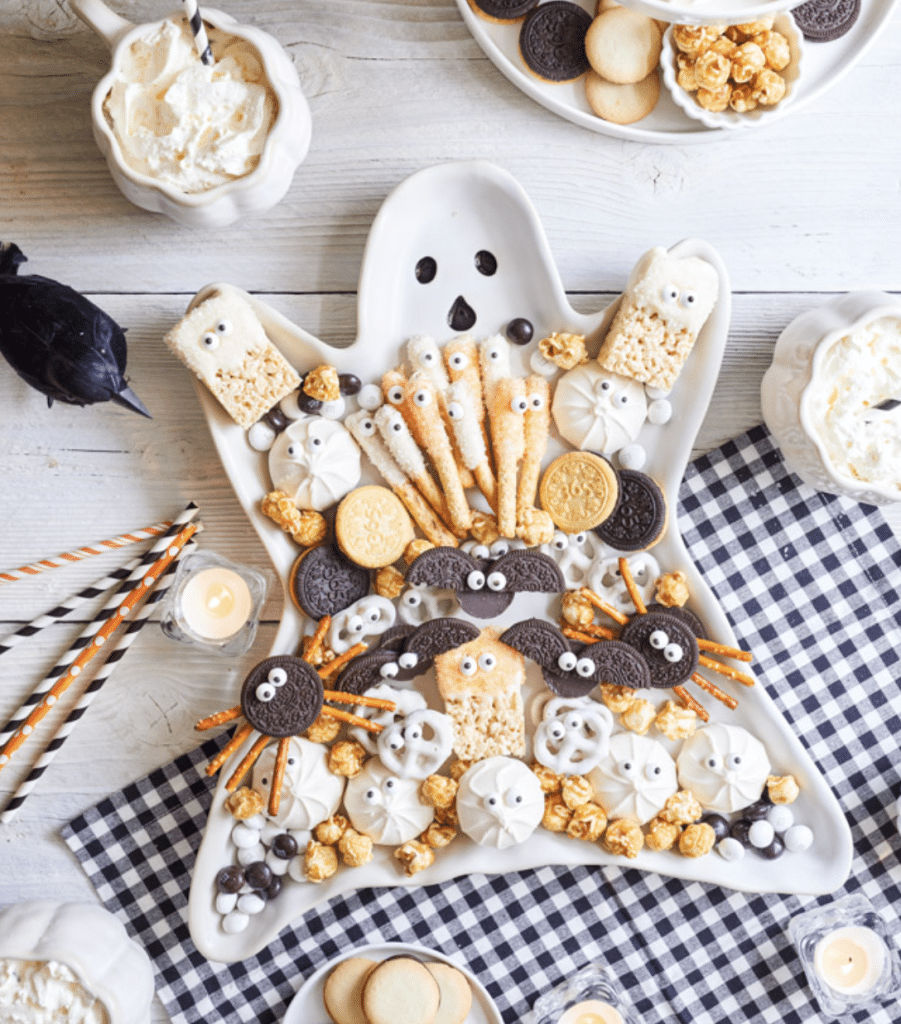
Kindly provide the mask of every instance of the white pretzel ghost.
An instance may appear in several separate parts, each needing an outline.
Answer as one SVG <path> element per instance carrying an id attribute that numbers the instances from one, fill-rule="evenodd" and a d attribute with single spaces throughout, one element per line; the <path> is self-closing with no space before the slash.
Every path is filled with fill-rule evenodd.
<path id="1" fill-rule="evenodd" d="M 545 709 L 545 718 L 537 728 L 533 740 L 533 750 L 535 758 L 538 762 L 558 774 L 573 775 L 585 775 L 600 763 L 609 750 L 609 743 L 613 728 L 612 712 L 598 703 L 593 708 L 585 706 L 577 708 L 558 707 L 558 701 L 550 701 Z"/>
<path id="2" fill-rule="evenodd" d="M 380 726 L 384 729 L 404 720 L 409 714 L 426 709 L 428 704 L 422 694 L 415 690 L 398 688 L 386 683 L 380 683 L 366 690 L 364 696 L 390 701 L 396 706 L 393 711 L 364 706 L 355 706 L 354 714 Z M 348 736 L 363 746 L 369 754 L 375 755 L 379 752 L 376 741 L 377 735 L 361 726 L 353 726 L 348 729 Z"/>
<path id="3" fill-rule="evenodd" d="M 452 751 L 454 734 L 452 721 L 448 715 L 431 709 L 414 711 L 381 731 L 377 738 L 378 755 L 386 768 L 399 777 L 405 779 L 423 779 L 439 770 Z"/>
<path id="4" fill-rule="evenodd" d="M 583 586 L 590 586 L 593 572 L 597 566 L 599 557 L 606 553 L 606 547 L 593 531 L 585 531 L 575 534 L 568 534 L 558 530 L 550 544 L 542 545 L 540 550 L 554 558 L 562 572 L 568 589 L 577 589 Z"/>
<path id="5" fill-rule="evenodd" d="M 453 615 L 459 609 L 459 602 L 454 592 L 450 590 L 429 588 L 424 586 L 414 586 L 410 585 L 402 592 L 398 604 L 398 613 L 404 624 L 416 626 L 421 625 L 434 619 Z"/>
<path id="6" fill-rule="evenodd" d="M 343 654 L 364 637 L 380 635 L 393 625 L 396 619 L 396 610 L 392 600 L 376 595 L 370 595 L 359 600 L 332 618 L 329 633 L 329 646 L 337 654 Z"/>
<path id="7" fill-rule="evenodd" d="M 633 603 L 620 572 L 618 557 L 607 557 L 596 561 L 591 567 L 584 585 L 591 589 L 617 610 L 624 614 L 631 615 L 635 610 Z M 646 605 L 654 600 L 655 584 L 660 574 L 660 565 L 652 555 L 646 552 L 640 552 L 627 557 L 627 563 L 635 585 Z"/>

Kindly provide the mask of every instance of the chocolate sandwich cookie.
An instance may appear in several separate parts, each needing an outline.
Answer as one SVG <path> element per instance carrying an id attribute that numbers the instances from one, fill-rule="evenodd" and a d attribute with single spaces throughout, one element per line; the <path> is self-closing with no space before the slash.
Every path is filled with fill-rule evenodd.
<path id="1" fill-rule="evenodd" d="M 334 615 L 367 596 L 370 588 L 370 578 L 369 571 L 350 562 L 338 549 L 331 545 L 322 545 L 304 553 L 295 563 L 290 574 L 289 587 L 292 599 L 301 610 L 317 621 L 326 615 Z"/>
<path id="2" fill-rule="evenodd" d="M 562 82 L 574 80 L 587 72 L 590 66 L 585 52 L 585 37 L 592 20 L 588 12 L 578 5 L 567 0 L 551 0 L 534 8 L 525 18 L 520 31 L 519 45 L 522 58 L 528 70 L 540 78 L 552 82 Z"/>
<path id="3" fill-rule="evenodd" d="M 649 612 L 662 612 L 670 615 L 674 615 L 686 623 L 693 632 L 696 638 L 704 639 L 708 639 L 708 634 L 704 625 L 695 613 L 687 608 L 679 606 L 667 606 L 656 602 L 647 605 L 645 609 Z"/>
<path id="4" fill-rule="evenodd" d="M 791 10 L 792 15 L 798 28 L 808 41 L 826 42 L 836 40 L 849 31 L 858 18 L 861 7 L 860 0 L 807 0 L 807 2 Z"/>
<path id="5" fill-rule="evenodd" d="M 561 570 L 552 557 L 533 549 L 514 549 L 497 559 L 492 565 L 486 576 L 487 589 L 517 593 L 559 593 L 566 589 L 565 579 Z"/>
<path id="6" fill-rule="evenodd" d="M 380 673 L 383 665 L 391 663 L 397 664 L 398 653 L 388 649 L 376 648 L 353 659 L 339 672 L 333 688 L 337 691 L 358 696 L 365 694 L 366 690 L 385 682 L 393 682 L 394 678 L 387 678 Z"/>
<path id="7" fill-rule="evenodd" d="M 529 11 L 537 5 L 538 0 L 469 0 L 470 5 L 475 12 L 486 19 L 496 23 L 510 23 L 521 20 Z"/>
<path id="8" fill-rule="evenodd" d="M 464 620 L 447 617 L 443 617 L 428 622 L 419 627 L 407 641 L 405 653 L 415 653 L 423 667 L 439 655 L 478 638 L 480 631 L 478 627 Z"/>
<path id="9" fill-rule="evenodd" d="M 670 688 L 681 685 L 688 681 L 697 669 L 699 661 L 699 649 L 692 629 L 678 616 L 666 612 L 651 612 L 633 617 L 622 630 L 620 641 L 633 647 L 641 654 L 648 666 L 650 673 L 647 685 L 654 688 Z"/>
<path id="10" fill-rule="evenodd" d="M 663 535 L 667 520 L 667 509 L 666 500 L 662 490 L 651 477 L 637 470 L 621 469 L 619 473 L 619 499 L 610 516 L 594 529 L 602 541 L 618 551 L 633 552 L 643 551 L 653 546 Z"/>
<path id="11" fill-rule="evenodd" d="M 323 684 L 316 670 L 301 658 L 288 655 L 269 657 L 259 663 L 247 676 L 241 690 L 241 709 L 248 723 L 260 733 L 275 738 L 285 738 L 303 733 L 320 714 L 323 704 Z"/>

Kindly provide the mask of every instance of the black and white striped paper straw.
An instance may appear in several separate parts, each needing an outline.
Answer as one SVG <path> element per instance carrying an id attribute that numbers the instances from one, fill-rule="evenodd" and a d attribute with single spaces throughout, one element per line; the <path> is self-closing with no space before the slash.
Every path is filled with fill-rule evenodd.
<path id="1" fill-rule="evenodd" d="M 212 65 L 214 60 L 203 20 L 199 10 L 197 0 L 183 0 L 186 14 L 201 61 L 206 65 Z"/>
<path id="2" fill-rule="evenodd" d="M 112 673 L 172 585 L 172 577 L 186 551 L 197 547 L 191 539 L 178 556 L 164 571 L 159 582 L 116 642 L 105 662 L 60 726 L 52 739 L 31 770 L 16 790 L 0 817 L 0 824 L 6 824 L 12 820 L 35 788 L 47 769 Z"/>

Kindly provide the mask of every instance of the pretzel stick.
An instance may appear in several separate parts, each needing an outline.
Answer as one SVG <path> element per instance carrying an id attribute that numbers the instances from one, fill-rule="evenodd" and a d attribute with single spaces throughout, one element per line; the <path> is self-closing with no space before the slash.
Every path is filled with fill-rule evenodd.
<path id="1" fill-rule="evenodd" d="M 699 657 L 699 663 L 706 668 L 749 687 L 755 685 L 755 680 L 754 678 L 731 667 L 720 663 L 702 654 Z"/>
<path id="2" fill-rule="evenodd" d="M 692 674 L 691 679 L 700 687 L 715 697 L 732 710 L 736 709 L 738 705 L 738 701 L 724 692 L 711 682 L 696 672 Z"/>
<path id="3" fill-rule="evenodd" d="M 482 426 L 478 419 L 476 401 L 468 381 L 462 379 L 448 386 L 447 394 L 449 421 L 452 428 L 455 441 L 465 465 L 472 473 L 476 483 L 489 505 L 496 510 L 497 500 L 497 486 L 491 467 Z"/>
<path id="4" fill-rule="evenodd" d="M 501 334 L 495 334 L 484 340 L 479 347 L 479 360 L 481 375 L 483 398 L 490 422 L 491 407 L 494 401 L 494 394 L 497 384 L 504 379 L 509 379 L 512 375 L 510 356 L 510 344 Z M 500 471 L 500 457 L 495 449 L 495 467 Z"/>
<path id="5" fill-rule="evenodd" d="M 594 591 L 586 587 L 582 587 L 579 592 L 582 597 L 596 608 L 601 611 L 620 625 L 625 625 L 629 622 L 629 617 L 620 612 L 615 608 L 606 602 Z"/>
<path id="6" fill-rule="evenodd" d="M 310 664 L 315 659 L 321 647 L 323 641 L 331 625 L 331 615 L 325 615 L 319 622 L 316 630 L 310 639 L 303 656 L 303 660 Z"/>
<path id="7" fill-rule="evenodd" d="M 673 687 L 673 692 L 677 695 L 683 707 L 693 711 L 705 722 L 709 722 L 709 715 L 701 704 L 682 686 Z"/>
<path id="8" fill-rule="evenodd" d="M 143 597 L 152 591 L 161 575 L 201 524 L 188 522 L 174 539 L 163 537 L 145 557 L 149 557 L 161 547 L 166 551 L 149 569 L 142 563 L 118 589 L 72 647 L 87 645 L 49 690 L 41 703 L 36 706 L 21 725 L 0 750 L 0 770 L 4 767 L 73 682 Z"/>
<path id="9" fill-rule="evenodd" d="M 638 614 L 646 614 L 647 610 L 642 598 L 635 584 L 626 558 L 620 556 L 618 563 L 620 574 Z"/>
<path id="10" fill-rule="evenodd" d="M 597 637 L 579 631 L 568 625 L 562 625 L 561 632 L 567 637 L 585 643 L 593 643 L 597 642 Z"/>
<path id="11" fill-rule="evenodd" d="M 489 411 L 489 422 L 497 469 L 497 523 L 500 536 L 510 538 L 516 537 L 517 509 L 517 482 L 518 466 L 525 453 L 524 417 L 525 395 L 525 380 L 518 378 L 506 378 L 498 381 L 493 391 Z"/>
<path id="12" fill-rule="evenodd" d="M 606 639 L 617 639 L 617 635 L 615 631 L 607 627 L 597 625 L 592 622 L 581 627 L 584 632 L 588 633 L 597 638 Z"/>
<path id="13" fill-rule="evenodd" d="M 702 650 L 719 655 L 728 657 L 748 663 L 753 662 L 753 654 L 740 649 L 702 638 L 697 638 L 698 647 Z"/>
<path id="14" fill-rule="evenodd" d="M 317 670 L 321 678 L 326 678 L 331 675 L 338 669 L 342 667 L 359 654 L 368 649 L 368 645 L 362 642 L 359 642 L 344 653 L 336 657 L 330 662 L 324 665 Z"/>
<path id="15" fill-rule="evenodd" d="M 361 727 L 371 732 L 376 733 L 382 731 L 382 725 L 340 709 L 328 707 L 324 707 L 321 713 L 323 716 L 339 720 L 343 722 Z"/>
<path id="16" fill-rule="evenodd" d="M 445 344 L 443 354 L 450 383 L 465 381 L 473 397 L 476 415 L 483 438 L 483 442 L 490 461 L 491 449 L 486 424 L 486 407 L 479 364 L 479 352 L 471 335 L 465 334 Z"/>
<path id="17" fill-rule="evenodd" d="M 288 757 L 290 740 L 286 737 L 279 740 L 268 804 L 268 812 L 271 817 L 275 817 L 278 813 L 280 802 L 280 796 Z"/>
<path id="18" fill-rule="evenodd" d="M 362 695 L 353 695 L 338 691 L 324 690 L 323 693 L 324 701 L 332 700 L 342 703 L 351 703 L 357 706 L 361 706 L 381 709 L 383 710 L 394 711 L 396 707 L 395 703 L 391 701 Z"/>
<path id="19" fill-rule="evenodd" d="M 212 759 L 206 769 L 206 774 L 210 776 L 214 775 L 219 769 L 243 744 L 253 731 L 253 727 L 249 723 L 245 723 L 240 726 L 224 748 Z"/>
<path id="20" fill-rule="evenodd" d="M 534 508 L 538 486 L 542 460 L 546 451 L 550 425 L 550 389 L 548 380 L 540 375 L 530 375 L 525 382 L 525 388 L 528 406 L 524 416 L 524 428 L 525 452 L 520 473 L 517 497 L 517 519 L 521 522 L 527 510 Z"/>
<path id="21" fill-rule="evenodd" d="M 243 715 L 242 707 L 240 704 L 229 709 L 218 712 L 206 718 L 199 721 L 195 724 L 195 731 L 206 731 L 226 723 L 233 721 Z"/>
<path id="22" fill-rule="evenodd" d="M 254 743 L 250 750 L 241 761 L 226 784 L 226 790 L 231 793 L 235 791 L 246 773 L 250 770 L 264 749 L 270 741 L 271 737 L 262 734 Z"/>

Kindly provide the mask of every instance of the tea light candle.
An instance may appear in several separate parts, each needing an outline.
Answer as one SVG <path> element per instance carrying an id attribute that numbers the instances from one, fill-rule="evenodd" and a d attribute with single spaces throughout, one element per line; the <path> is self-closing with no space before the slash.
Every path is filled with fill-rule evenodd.
<path id="1" fill-rule="evenodd" d="M 843 995 L 864 995 L 874 989 L 879 982 L 883 972 L 888 951 L 884 940 L 872 929 L 858 925 L 851 925 L 834 930 L 819 940 L 814 951 L 814 968 L 822 981 L 834 991 Z"/>
<path id="2" fill-rule="evenodd" d="M 196 635 L 211 641 L 221 641 L 233 636 L 245 626 L 251 616 L 253 601 L 248 585 L 238 573 L 222 567 L 215 566 L 198 571 L 188 579 L 181 593 L 181 610 L 185 623 Z"/>
<path id="3" fill-rule="evenodd" d="M 558 1024 L 624 1024 L 624 1019 L 617 1009 L 604 1002 L 594 999 L 581 1002 L 571 1007 L 560 1017 Z"/>

